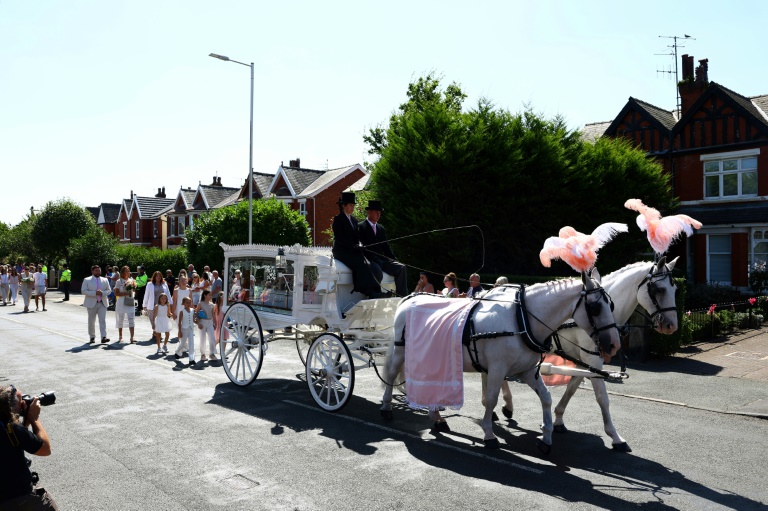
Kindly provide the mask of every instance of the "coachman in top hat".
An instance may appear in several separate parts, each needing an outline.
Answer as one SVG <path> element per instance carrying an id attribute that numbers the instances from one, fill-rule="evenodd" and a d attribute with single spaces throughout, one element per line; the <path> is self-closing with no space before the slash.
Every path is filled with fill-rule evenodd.
<path id="1" fill-rule="evenodd" d="M 366 209 L 368 218 L 358 224 L 359 236 L 364 249 L 364 253 L 377 280 L 381 281 L 383 271 L 395 277 L 396 293 L 399 297 L 408 295 L 407 286 L 407 274 L 405 265 L 398 262 L 388 243 L 384 227 L 379 222 L 383 209 L 381 202 L 377 200 L 370 200 Z"/>
<path id="2" fill-rule="evenodd" d="M 387 296 L 382 291 L 378 281 L 374 276 L 369 262 L 364 255 L 358 232 L 358 221 L 352 214 L 354 210 L 356 198 L 353 192 L 343 192 L 338 203 L 340 212 L 334 217 L 332 225 L 334 240 L 332 252 L 335 259 L 339 260 L 352 270 L 354 286 L 353 290 L 364 294 L 371 298 L 377 298 Z"/>

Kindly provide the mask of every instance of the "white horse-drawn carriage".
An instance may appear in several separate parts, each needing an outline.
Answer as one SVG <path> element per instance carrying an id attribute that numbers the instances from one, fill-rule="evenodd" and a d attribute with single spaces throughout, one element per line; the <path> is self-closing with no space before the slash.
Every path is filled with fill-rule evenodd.
<path id="1" fill-rule="evenodd" d="M 329 248 L 293 246 L 286 248 L 268 245 L 248 245 L 230 246 L 222 244 L 225 256 L 225 325 L 229 333 L 229 341 L 220 343 L 221 356 L 227 376 L 237 385 L 249 385 L 257 378 L 270 342 L 278 340 L 293 340 L 306 370 L 307 383 L 312 397 L 321 408 L 330 411 L 337 411 L 344 407 L 353 393 L 355 378 L 355 370 L 370 366 L 371 358 L 385 353 L 393 337 L 394 314 L 400 298 L 365 299 L 364 295 L 352 292 L 352 271 L 334 258 Z M 394 278 L 385 274 L 381 287 L 394 290 Z"/>
<path id="2" fill-rule="evenodd" d="M 549 453 L 553 432 L 567 432 L 562 418 L 567 404 L 582 378 L 624 377 L 601 369 L 619 347 L 619 335 L 614 316 L 623 324 L 639 304 L 645 310 L 657 331 L 669 335 L 678 328 L 675 287 L 671 274 L 675 264 L 661 257 L 654 263 L 634 263 L 606 277 L 605 289 L 595 268 L 596 250 L 618 233 L 628 230 L 625 224 L 604 224 L 587 236 L 567 227 L 546 242 L 541 255 L 543 263 L 559 257 L 580 273 L 582 277 L 526 286 L 511 286 L 493 290 L 479 300 L 465 301 L 473 307 L 463 316 L 467 328 L 455 322 L 452 329 L 459 348 L 451 362 L 454 372 L 485 372 L 482 399 L 486 411 L 480 423 L 486 447 L 500 447 L 492 429 L 499 392 L 504 389 L 504 416 L 512 418 L 512 397 L 505 380 L 515 376 L 534 389 L 541 402 L 543 421 L 539 449 Z M 259 245 L 223 246 L 225 257 L 225 323 L 230 339 L 220 342 L 221 358 L 227 375 L 236 385 L 248 385 L 257 378 L 270 342 L 277 340 L 293 340 L 305 365 L 307 385 L 315 402 L 326 411 L 338 411 L 346 405 L 354 390 L 355 370 L 375 365 L 375 357 L 388 355 L 383 376 L 385 386 L 381 411 L 384 419 L 392 419 L 392 387 L 413 384 L 414 378 L 401 379 L 407 341 L 417 330 L 430 336 L 428 327 L 409 318 L 436 316 L 425 309 L 439 307 L 436 295 L 370 299 L 353 291 L 351 270 L 333 258 L 330 248 Z M 631 209 L 651 211 L 649 227 L 659 226 L 649 238 L 658 255 L 664 253 L 673 237 L 701 224 L 683 216 L 661 218 L 658 212 L 635 201 Z M 552 419 L 550 394 L 538 372 L 574 376 L 556 410 L 556 421 Z M 594 386 L 606 430 L 617 450 L 631 451 L 612 425 L 604 383 L 598 378 Z M 542 354 L 551 348 L 544 339 L 560 338 L 551 349 L 582 368 L 542 365 Z M 437 432 L 451 431 L 440 415 L 441 402 L 430 402 L 426 405 Z M 394 290 L 394 279 L 385 273 L 381 288 Z M 559 331 L 565 322 L 575 328 Z M 432 381 L 428 383 L 437 389 L 440 382 Z M 661 245 L 653 244 L 662 233 Z M 408 366 L 413 375 L 415 361 Z M 665 224 L 675 224 L 665 231 Z"/>

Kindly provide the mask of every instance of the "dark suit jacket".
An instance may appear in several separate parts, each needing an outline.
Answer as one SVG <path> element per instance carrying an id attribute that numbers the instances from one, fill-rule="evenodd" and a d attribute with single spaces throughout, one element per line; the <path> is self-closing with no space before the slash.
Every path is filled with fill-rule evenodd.
<path id="1" fill-rule="evenodd" d="M 338 251 L 353 252 L 351 251 L 359 252 L 359 238 L 357 226 L 358 222 L 354 216 L 351 217 L 354 224 L 354 227 L 343 212 L 334 217 L 332 225 L 334 236 L 333 250 Z"/>
<path id="2" fill-rule="evenodd" d="M 365 249 L 366 254 L 369 258 L 376 255 L 382 256 L 391 260 L 395 260 L 396 258 L 388 243 L 384 227 L 378 222 L 375 235 L 371 225 L 366 219 L 358 224 L 359 238 L 365 248 L 369 245 L 374 245 Z"/>

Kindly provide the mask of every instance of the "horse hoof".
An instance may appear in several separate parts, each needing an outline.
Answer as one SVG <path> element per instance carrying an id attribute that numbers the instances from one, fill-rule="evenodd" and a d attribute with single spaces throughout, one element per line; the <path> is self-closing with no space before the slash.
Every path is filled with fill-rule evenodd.
<path id="1" fill-rule="evenodd" d="M 554 425 L 554 433 L 563 434 L 568 433 L 569 430 L 568 430 L 564 424 L 559 424 L 561 425 Z"/>
<path id="2" fill-rule="evenodd" d="M 393 419 L 393 415 L 391 410 L 380 410 L 381 416 L 386 420 L 391 420 Z"/>
<path id="3" fill-rule="evenodd" d="M 536 443 L 538 448 L 543 454 L 548 455 L 550 454 L 551 450 L 551 445 L 544 443 L 541 439 L 537 439 Z"/>
<path id="4" fill-rule="evenodd" d="M 505 408 L 507 407 L 502 407 L 502 412 L 504 416 L 508 419 L 511 419 L 513 415 L 513 410 L 509 409 Z"/>
<path id="5" fill-rule="evenodd" d="M 492 414 L 492 421 L 495 422 L 499 421 L 499 418 L 495 411 Z"/>
<path id="6" fill-rule="evenodd" d="M 624 443 L 617 444 L 613 444 L 612 446 L 613 450 L 614 450 L 627 453 L 632 452 L 632 450 L 626 442 L 622 442 Z"/>
<path id="7" fill-rule="evenodd" d="M 492 438 L 494 439 L 488 439 L 484 440 L 484 444 L 486 448 L 491 449 L 500 449 L 500 443 L 498 439 L 496 438 Z"/>
<path id="8" fill-rule="evenodd" d="M 451 431 L 449 426 L 447 422 L 443 421 L 441 422 L 434 422 L 433 427 L 435 431 L 444 433 L 449 432 Z"/>

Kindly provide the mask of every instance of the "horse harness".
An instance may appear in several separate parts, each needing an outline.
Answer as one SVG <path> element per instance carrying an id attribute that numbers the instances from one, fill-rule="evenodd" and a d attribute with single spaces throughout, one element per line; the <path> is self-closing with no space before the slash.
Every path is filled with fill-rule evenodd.
<path id="1" fill-rule="evenodd" d="M 526 310 L 525 303 L 525 285 L 507 284 L 503 288 L 516 288 L 516 298 L 511 302 L 515 305 L 517 324 L 523 327 L 521 332 L 508 331 L 477 333 L 475 329 L 474 314 L 476 309 L 485 298 L 480 298 L 471 308 L 462 334 L 462 343 L 467 349 L 473 368 L 479 372 L 487 373 L 487 369 L 479 361 L 479 353 L 477 347 L 477 340 L 508 336 L 520 335 L 528 348 L 542 356 L 539 366 L 544 359 L 544 354 L 549 352 L 552 347 L 552 339 L 554 338 L 557 345 L 555 353 L 562 352 L 559 337 L 556 330 L 542 342 L 537 339 L 532 335 L 528 319 L 529 314 L 546 327 L 546 324 Z M 583 289 L 571 316 L 575 315 L 576 311 L 583 300 L 590 323 L 593 328 L 592 338 L 603 330 L 616 327 L 615 323 L 602 327 L 596 327 L 593 316 L 599 315 L 602 304 L 601 301 L 587 302 L 586 295 L 600 292 L 603 298 L 610 302 L 611 312 L 615 307 L 608 294 L 601 286 L 592 290 Z M 581 366 L 604 377 L 608 377 L 609 373 L 589 366 L 579 361 Z M 538 367 L 536 376 L 538 379 Z M 600 353 L 590 352 L 598 355 Z"/>

